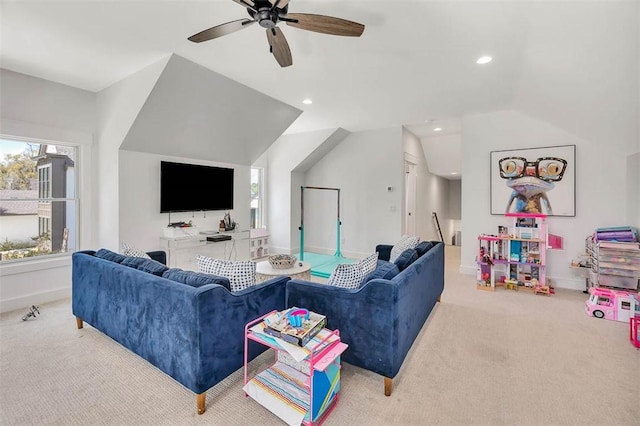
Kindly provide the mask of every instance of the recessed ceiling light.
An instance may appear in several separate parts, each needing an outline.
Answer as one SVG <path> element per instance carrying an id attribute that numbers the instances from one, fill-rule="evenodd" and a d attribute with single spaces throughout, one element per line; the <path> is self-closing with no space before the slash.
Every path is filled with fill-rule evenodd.
<path id="1" fill-rule="evenodd" d="M 303 102 L 303 104 L 309 105 L 313 103 L 311 99 L 305 99 L 301 102 Z"/>
<path id="2" fill-rule="evenodd" d="M 492 57 L 490 56 L 483 56 L 479 58 L 478 58 L 476 62 L 478 64 L 486 64 L 492 61 Z"/>
<path id="3" fill-rule="evenodd" d="M 442 128 L 441 127 L 437 127 L 433 129 L 433 131 L 438 132 L 442 131 Z"/>
<path id="4" fill-rule="evenodd" d="M 456 175 L 459 173 L 455 172 L 451 172 L 451 175 Z"/>

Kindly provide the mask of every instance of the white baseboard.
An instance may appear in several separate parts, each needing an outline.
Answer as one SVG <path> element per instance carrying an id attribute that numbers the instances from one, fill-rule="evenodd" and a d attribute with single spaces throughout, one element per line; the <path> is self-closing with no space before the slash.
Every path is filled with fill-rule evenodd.
<path id="1" fill-rule="evenodd" d="M 38 305 L 55 301 L 71 297 L 71 286 L 66 287 L 18 297 L 12 299 L 0 300 L 0 313 L 4 313 L 26 308 L 32 305 Z"/>

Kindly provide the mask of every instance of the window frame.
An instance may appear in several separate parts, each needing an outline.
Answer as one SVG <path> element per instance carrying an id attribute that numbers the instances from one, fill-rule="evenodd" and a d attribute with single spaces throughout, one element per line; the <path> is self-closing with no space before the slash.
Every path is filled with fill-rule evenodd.
<path id="1" fill-rule="evenodd" d="M 57 198 L 51 198 L 51 168 L 36 166 L 36 174 L 40 179 L 40 170 L 48 169 L 47 193 L 48 197 L 41 197 L 42 186 L 39 180 L 37 186 L 38 194 L 38 198 L 29 198 L 19 199 L 19 201 L 31 201 L 51 203 L 55 202 L 66 203 L 72 202 L 75 210 L 74 219 L 73 244 L 73 248 L 69 249 L 69 242 L 66 246 L 66 251 L 14 259 L 0 260 L 0 266 L 48 260 L 52 260 L 64 258 L 70 258 L 73 252 L 79 249 L 81 239 L 80 196 L 80 175 L 79 171 L 82 153 L 82 146 L 79 144 L 68 143 L 56 141 L 36 139 L 3 134 L 0 133 L 0 141 L 13 142 L 27 144 L 33 144 L 65 147 L 73 149 L 74 159 L 74 170 L 72 174 L 73 184 L 73 197 Z M 37 216 L 38 231 L 40 232 L 41 226 L 44 218 L 50 225 L 51 219 Z M 7 202 L 18 201 L 15 199 L 4 199 L 0 198 L 0 201 Z"/>
<path id="2" fill-rule="evenodd" d="M 257 166 L 251 166 L 250 171 L 251 175 L 255 169 L 258 173 L 258 198 L 257 196 L 258 203 L 256 219 L 255 227 L 252 220 L 250 224 L 250 229 L 262 229 L 266 227 L 266 206 L 265 193 L 266 195 L 265 186 L 265 168 Z M 252 186 L 253 182 L 252 176 L 250 179 L 250 183 Z M 253 198 L 249 201 L 252 202 Z"/>

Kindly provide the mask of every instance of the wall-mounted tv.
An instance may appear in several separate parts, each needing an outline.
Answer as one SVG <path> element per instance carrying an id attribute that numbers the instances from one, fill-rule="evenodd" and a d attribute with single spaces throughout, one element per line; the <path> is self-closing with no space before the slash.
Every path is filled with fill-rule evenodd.
<path id="1" fill-rule="evenodd" d="M 234 208 L 234 169 L 199 165 L 161 161 L 160 198 L 160 213 L 197 211 L 230 210 Z"/>

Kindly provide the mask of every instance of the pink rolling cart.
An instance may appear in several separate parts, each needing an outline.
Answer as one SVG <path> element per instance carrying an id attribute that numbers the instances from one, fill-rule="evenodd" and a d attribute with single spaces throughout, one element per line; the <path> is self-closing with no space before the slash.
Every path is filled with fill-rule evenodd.
<path id="1" fill-rule="evenodd" d="M 297 346 L 263 332 L 265 318 L 279 314 L 273 311 L 246 324 L 245 329 L 244 374 L 244 392 L 288 424 L 313 426 L 321 424 L 336 406 L 339 398 L 340 384 L 340 356 L 349 346 L 340 341 L 339 330 L 323 329 L 303 347 Z M 252 378 L 248 379 L 248 351 L 249 339 L 274 349 L 275 353 L 275 362 L 268 368 L 258 373 Z"/>

